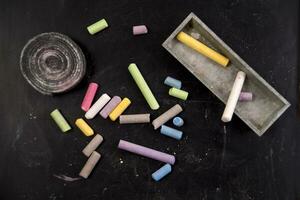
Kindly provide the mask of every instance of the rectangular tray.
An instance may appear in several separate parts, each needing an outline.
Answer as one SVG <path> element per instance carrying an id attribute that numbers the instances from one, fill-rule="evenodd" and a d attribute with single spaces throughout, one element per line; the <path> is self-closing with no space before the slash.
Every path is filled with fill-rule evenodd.
<path id="1" fill-rule="evenodd" d="M 180 62 L 199 80 L 217 96 L 222 102 L 226 103 L 235 78 L 238 71 L 244 71 L 247 76 L 242 91 L 247 91 L 252 92 L 254 96 L 254 100 L 250 102 L 238 102 L 234 113 L 243 120 L 257 135 L 261 136 L 283 113 L 291 104 L 283 97 L 259 75 L 243 60 L 229 47 L 192 12 L 175 30 L 162 45 L 169 52 Z M 230 63 L 226 68 L 205 57 L 199 53 L 183 44 L 176 39 L 176 35 L 182 31 L 190 35 L 191 33 L 198 34 L 200 36 L 198 40 L 230 59 Z"/>

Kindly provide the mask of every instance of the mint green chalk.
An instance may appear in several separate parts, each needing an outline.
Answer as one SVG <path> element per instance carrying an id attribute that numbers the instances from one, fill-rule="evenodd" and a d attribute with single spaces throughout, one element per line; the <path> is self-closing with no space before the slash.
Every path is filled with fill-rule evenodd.
<path id="1" fill-rule="evenodd" d="M 176 97 L 180 99 L 185 100 L 187 99 L 189 93 L 183 90 L 179 89 L 172 87 L 174 88 L 170 88 L 169 91 L 169 95 L 172 95 L 170 96 Z"/>
<path id="2" fill-rule="evenodd" d="M 128 68 L 129 71 L 137 85 L 147 102 L 150 107 L 152 110 L 156 110 L 159 109 L 159 105 L 153 94 L 150 89 L 143 77 L 135 63 L 131 63 Z"/>
<path id="3" fill-rule="evenodd" d="M 50 115 L 56 123 L 61 130 L 62 132 L 66 132 L 70 130 L 71 128 L 70 126 L 63 116 L 58 109 L 56 109 L 50 113 Z"/>
<path id="4" fill-rule="evenodd" d="M 108 25 L 105 19 L 102 19 L 93 24 L 87 27 L 88 32 L 92 35 L 93 35 L 98 32 L 108 27 Z"/>

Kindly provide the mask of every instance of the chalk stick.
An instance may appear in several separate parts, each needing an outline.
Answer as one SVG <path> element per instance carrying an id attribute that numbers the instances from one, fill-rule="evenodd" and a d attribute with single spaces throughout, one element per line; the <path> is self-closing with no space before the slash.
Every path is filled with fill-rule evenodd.
<path id="1" fill-rule="evenodd" d="M 183 110 L 181 106 L 178 104 L 175 105 L 164 113 L 162 114 L 154 120 L 152 121 L 152 125 L 153 125 L 155 130 L 172 118 L 179 114 Z"/>
<path id="2" fill-rule="evenodd" d="M 180 117 L 177 117 L 173 118 L 173 124 L 178 127 L 180 127 L 184 125 L 184 120 Z"/>
<path id="3" fill-rule="evenodd" d="M 88 111 L 91 106 L 93 100 L 95 96 L 96 92 L 98 88 L 98 84 L 96 83 L 90 83 L 88 87 L 87 91 L 81 105 L 81 109 L 85 111 Z"/>
<path id="4" fill-rule="evenodd" d="M 100 160 L 101 156 L 98 152 L 94 151 L 88 159 L 81 171 L 80 170 L 79 176 L 83 177 L 83 178 L 87 179 L 91 173 L 98 161 Z"/>
<path id="5" fill-rule="evenodd" d="M 173 138 L 177 140 L 180 140 L 182 138 L 183 132 L 173 128 L 166 126 L 167 125 L 162 125 L 161 128 L 160 133 L 166 136 Z"/>
<path id="6" fill-rule="evenodd" d="M 100 114 L 105 120 L 111 112 L 118 106 L 121 101 L 121 98 L 118 96 L 114 96 L 105 106 L 101 111 Z"/>
<path id="7" fill-rule="evenodd" d="M 113 121 L 115 121 L 127 108 L 131 103 L 131 102 L 128 98 L 124 98 L 116 107 L 109 115 L 109 118 Z"/>
<path id="8" fill-rule="evenodd" d="M 111 98 L 105 93 L 93 104 L 93 106 L 86 112 L 85 117 L 87 119 L 91 119 L 95 117 L 98 112 L 99 114 L 99 112 L 106 104 Z"/>
<path id="9" fill-rule="evenodd" d="M 120 125 L 121 124 L 125 124 L 142 123 L 149 123 L 150 121 L 150 114 L 132 114 L 128 115 L 121 115 L 119 118 Z"/>
<path id="10" fill-rule="evenodd" d="M 137 35 L 146 34 L 148 33 L 148 30 L 146 26 L 144 25 L 136 25 L 138 26 L 133 26 L 133 35 Z"/>
<path id="11" fill-rule="evenodd" d="M 153 94 L 148 85 L 143 77 L 141 73 L 136 65 L 137 64 L 131 63 L 128 68 L 128 69 L 134 80 L 144 97 L 148 104 L 152 110 L 157 110 L 159 107 L 159 105 Z"/>
<path id="12" fill-rule="evenodd" d="M 236 78 L 231 91 L 229 97 L 227 101 L 226 106 L 221 119 L 223 122 L 227 122 L 231 121 L 234 111 L 240 95 L 244 82 L 246 75 L 244 72 L 240 71 L 239 71 L 236 76 Z"/>
<path id="13" fill-rule="evenodd" d="M 94 132 L 92 128 L 81 118 L 78 118 L 75 122 L 76 126 L 87 136 L 90 136 L 94 134 Z"/>
<path id="14" fill-rule="evenodd" d="M 156 160 L 166 163 L 172 164 L 172 166 L 175 162 L 175 157 L 172 155 L 168 154 L 152 149 L 139 145 L 123 140 L 120 140 L 118 146 L 118 148 L 124 150 L 146 157 Z"/>
<path id="15" fill-rule="evenodd" d="M 195 39 L 187 34 L 183 32 L 181 32 L 177 35 L 177 39 L 184 44 L 189 47 L 195 50 L 205 56 L 216 62 L 225 67 L 228 65 L 229 61 L 229 59 L 215 51 L 199 41 Z"/>
<path id="16" fill-rule="evenodd" d="M 102 19 L 93 24 L 87 27 L 88 32 L 92 35 L 96 34 L 98 32 L 108 27 L 108 24 L 105 19 Z"/>
<path id="17" fill-rule="evenodd" d="M 94 137 L 89 143 L 82 151 L 83 154 L 88 157 L 93 153 L 103 141 L 103 137 L 99 134 L 96 134 Z"/>
<path id="18" fill-rule="evenodd" d="M 152 178 L 156 181 L 158 181 L 165 177 L 167 174 L 171 173 L 172 169 L 171 165 L 169 164 L 165 164 L 165 165 L 153 173 L 152 174 Z"/>
<path id="19" fill-rule="evenodd" d="M 182 83 L 181 81 L 176 79 L 169 76 L 164 80 L 164 84 L 169 85 L 167 86 L 173 87 L 179 89 L 181 89 Z"/>
<path id="20" fill-rule="evenodd" d="M 239 97 L 239 101 L 252 101 L 253 99 L 253 94 L 250 92 L 241 92 Z"/>
<path id="21" fill-rule="evenodd" d="M 170 88 L 169 91 L 169 95 L 180 99 L 185 100 L 189 97 L 188 96 L 189 93 L 183 90 L 178 89 L 173 87 L 174 88 Z"/>
<path id="22" fill-rule="evenodd" d="M 62 132 L 66 132 L 72 129 L 71 128 L 70 126 L 66 120 L 58 109 L 56 109 L 50 113 L 50 115 Z"/>

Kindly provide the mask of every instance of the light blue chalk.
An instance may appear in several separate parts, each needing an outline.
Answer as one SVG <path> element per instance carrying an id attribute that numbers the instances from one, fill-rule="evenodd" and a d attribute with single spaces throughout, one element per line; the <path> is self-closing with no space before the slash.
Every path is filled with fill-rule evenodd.
<path id="1" fill-rule="evenodd" d="M 152 178 L 156 181 L 158 181 L 164 177 L 172 171 L 172 168 L 170 164 L 165 164 L 165 165 L 156 171 L 152 174 Z"/>
<path id="2" fill-rule="evenodd" d="M 178 127 L 179 127 L 183 126 L 184 122 L 182 118 L 180 117 L 175 117 L 173 120 L 173 124 Z"/>
<path id="3" fill-rule="evenodd" d="M 167 126 L 163 125 L 162 125 L 160 130 L 161 134 L 171 137 L 175 139 L 180 140 L 182 137 L 183 132 Z"/>
<path id="4" fill-rule="evenodd" d="M 181 89 L 182 84 L 180 80 L 175 79 L 169 76 L 165 79 L 164 84 L 165 84 L 171 87 L 178 88 L 176 89 Z"/>

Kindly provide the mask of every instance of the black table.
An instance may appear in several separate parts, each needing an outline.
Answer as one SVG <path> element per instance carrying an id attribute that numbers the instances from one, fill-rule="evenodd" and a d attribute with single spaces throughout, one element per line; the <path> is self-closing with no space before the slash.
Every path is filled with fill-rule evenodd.
<path id="1" fill-rule="evenodd" d="M 1 93 L 0 176 L 0 199 L 173 199 L 268 199 L 277 200 L 299 198 L 299 174 L 295 169 L 300 167 L 300 152 L 297 142 L 300 138 L 299 133 L 299 118 L 297 114 L 297 79 L 299 41 L 298 36 L 298 17 L 299 7 L 297 1 L 273 0 L 262 0 L 161 1 L 76 1 L 29 1 L 3 0 L 0 7 L 0 89 Z M 280 93 L 292 104 L 288 111 L 260 138 L 253 132 L 235 115 L 231 123 L 225 124 L 220 121 L 224 106 L 211 92 L 191 75 L 184 67 L 162 48 L 161 44 L 168 36 L 191 11 L 198 16 Z M 58 179 L 53 175 L 77 176 L 86 159 L 80 151 L 90 141 L 74 125 L 75 119 L 85 114 L 79 108 L 89 81 L 98 82 L 101 86 L 97 96 L 104 92 L 132 99 L 132 105 L 125 113 L 135 113 L 150 112 L 154 118 L 177 102 L 185 108 L 182 116 L 187 124 L 183 127 L 184 137 L 180 142 L 164 137 L 149 124 L 137 125 L 121 125 L 97 117 L 89 122 L 98 133 L 102 134 L 105 139 L 99 150 L 103 157 L 88 180 L 69 182 Z M 84 81 L 73 90 L 65 94 L 51 97 L 41 95 L 26 83 L 19 70 L 19 55 L 27 40 L 40 33 L 51 31 L 59 32 L 69 36 L 81 46 L 87 59 L 88 73 Z M 116 149 L 120 138 L 176 155 L 177 161 L 170 176 L 157 183 L 151 179 L 151 174 L 163 164 Z M 127 70 L 127 65 L 132 62 L 137 63 L 158 99 L 162 108 L 155 112 L 150 110 Z M 185 90 L 190 92 L 189 100 L 183 102 L 171 97 L 167 94 L 168 88 L 161 83 L 167 75 L 181 79 Z M 73 127 L 71 132 L 62 134 L 48 114 L 56 108 L 60 108 Z M 94 36 L 88 34 L 85 27 L 103 17 L 109 22 L 109 28 Z M 132 36 L 132 25 L 147 24 L 150 34 L 137 37 Z"/>

